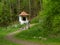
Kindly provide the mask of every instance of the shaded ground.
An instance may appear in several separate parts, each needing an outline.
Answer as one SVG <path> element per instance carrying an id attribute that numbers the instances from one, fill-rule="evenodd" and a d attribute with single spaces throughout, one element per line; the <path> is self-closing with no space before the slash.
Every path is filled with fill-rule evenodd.
<path id="1" fill-rule="evenodd" d="M 37 43 L 27 41 L 21 40 L 14 38 L 14 35 L 24 30 L 25 30 L 29 29 L 24 27 L 22 28 L 21 28 L 18 30 L 14 32 L 7 34 L 6 38 L 5 36 L 6 39 L 18 44 L 27 45 L 42 45 Z M 34 25 L 36 24 L 31 24 L 30 27 Z"/>

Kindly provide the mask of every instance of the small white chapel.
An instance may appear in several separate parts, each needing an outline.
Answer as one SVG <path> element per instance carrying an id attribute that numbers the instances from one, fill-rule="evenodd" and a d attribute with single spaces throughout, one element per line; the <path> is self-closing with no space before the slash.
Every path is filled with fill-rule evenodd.
<path id="1" fill-rule="evenodd" d="M 29 22 L 29 14 L 24 11 L 20 13 L 19 16 L 19 21 L 21 25 L 24 24 L 30 23 Z"/>

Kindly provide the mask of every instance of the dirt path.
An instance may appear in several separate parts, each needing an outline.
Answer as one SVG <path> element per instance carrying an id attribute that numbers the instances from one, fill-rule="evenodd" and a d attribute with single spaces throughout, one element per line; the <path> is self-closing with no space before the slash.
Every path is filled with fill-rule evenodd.
<path id="1" fill-rule="evenodd" d="M 35 42 L 30 42 L 22 40 L 21 40 L 14 38 L 14 35 L 22 31 L 28 29 L 26 28 L 27 29 L 19 28 L 21 29 L 14 32 L 10 33 L 5 37 L 6 39 L 18 44 L 27 45 L 40 45 L 42 44 L 33 43 Z M 35 24 L 31 24 L 30 27 L 34 25 Z"/>

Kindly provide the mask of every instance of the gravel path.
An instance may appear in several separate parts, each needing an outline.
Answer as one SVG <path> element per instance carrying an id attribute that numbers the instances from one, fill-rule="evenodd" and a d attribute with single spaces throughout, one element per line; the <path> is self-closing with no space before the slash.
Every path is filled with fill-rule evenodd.
<path id="1" fill-rule="evenodd" d="M 32 42 L 21 40 L 14 38 L 14 35 L 22 31 L 27 30 L 27 27 L 26 29 L 22 28 L 19 28 L 21 29 L 14 32 L 7 34 L 5 38 L 8 40 L 10 40 L 10 41 L 18 44 L 27 45 L 42 45 L 40 44 L 39 44 Z M 30 27 L 34 25 L 35 24 L 31 24 Z"/>

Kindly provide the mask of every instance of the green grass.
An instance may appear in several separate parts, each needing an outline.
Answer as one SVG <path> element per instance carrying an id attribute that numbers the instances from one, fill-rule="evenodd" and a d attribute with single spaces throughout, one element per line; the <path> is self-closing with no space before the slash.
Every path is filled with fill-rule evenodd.
<path id="1" fill-rule="evenodd" d="M 7 34 L 13 32 L 17 30 L 21 27 L 19 24 L 13 24 L 15 25 L 11 25 L 7 27 L 0 27 L 0 45 L 19 45 L 21 44 L 17 44 L 13 42 L 9 41 L 8 40 L 4 38 Z"/>
<path id="2" fill-rule="evenodd" d="M 28 41 L 40 43 L 48 45 L 48 44 L 53 45 L 60 45 L 60 37 L 56 36 L 55 38 L 53 35 L 50 36 L 51 33 L 50 32 L 46 32 L 48 31 L 42 28 L 44 27 L 39 27 L 42 25 L 38 24 L 34 26 L 27 30 L 21 32 L 17 34 L 16 35 L 15 37 L 19 39 L 26 40 Z M 43 37 L 41 39 L 38 37 Z M 44 39 L 45 37 L 46 39 L 47 40 Z M 34 38 L 35 37 L 37 38 Z"/>
<path id="3" fill-rule="evenodd" d="M 54 45 L 60 45 L 60 5 L 59 7 L 60 3 L 59 2 L 60 0 L 43 0 L 42 3 L 43 1 L 42 8 L 43 8 L 39 15 L 32 20 L 31 23 L 39 23 L 39 24 L 33 27 L 32 27 L 29 29 L 25 31 L 23 31 L 17 34 L 15 37 L 21 39 L 25 40 L 29 40 L 30 42 L 30 40 L 34 42 L 34 41 L 37 42 L 43 42 L 41 43 L 45 44 L 49 45 L 47 44 Z M 43 40 L 38 38 L 39 37 L 47 38 L 47 40 Z M 34 39 L 33 37 L 38 37 Z"/>

